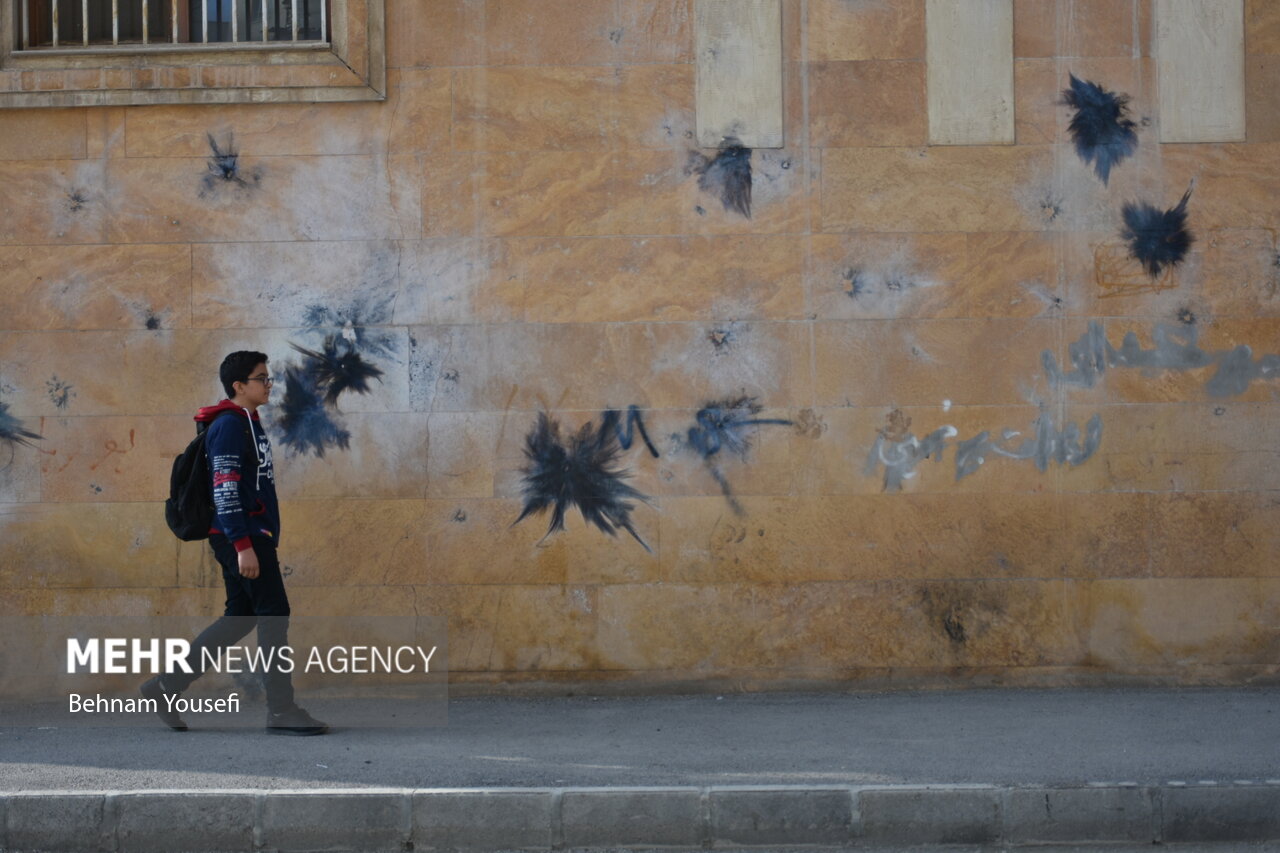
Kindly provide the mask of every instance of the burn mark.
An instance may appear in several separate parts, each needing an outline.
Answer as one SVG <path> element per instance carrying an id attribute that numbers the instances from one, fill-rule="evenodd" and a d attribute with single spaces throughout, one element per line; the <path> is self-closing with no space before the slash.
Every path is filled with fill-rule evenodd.
<path id="1" fill-rule="evenodd" d="M 260 182 L 261 172 L 257 169 L 246 172 L 241 169 L 238 151 L 235 145 L 233 133 L 228 133 L 225 144 L 220 145 L 212 133 L 206 133 L 211 152 L 208 159 L 206 171 L 202 178 L 200 196 L 204 197 L 216 193 L 221 186 L 231 186 L 245 191 L 257 187 Z"/>
<path id="2" fill-rule="evenodd" d="M 1131 256 L 1142 264 L 1151 278 L 1155 279 L 1167 268 L 1174 267 L 1182 263 L 1195 238 L 1187 227 L 1187 205 L 1193 189 L 1189 188 L 1176 206 L 1164 211 L 1144 203 L 1126 203 L 1122 211 L 1125 224 L 1120 236 L 1128 243 Z"/>
<path id="3" fill-rule="evenodd" d="M 1063 210 L 1062 203 L 1062 199 L 1051 195 L 1046 195 L 1041 199 L 1040 206 L 1041 210 L 1047 222 L 1052 223 L 1060 216 Z"/>
<path id="4" fill-rule="evenodd" d="M 1086 164 L 1092 164 L 1098 177 L 1107 185 L 1112 168 L 1134 153 L 1138 144 L 1135 124 L 1128 116 L 1128 96 L 1107 90 L 1097 83 L 1081 80 L 1071 74 L 1070 87 L 1063 92 L 1064 102 L 1075 110 L 1068 127 L 1078 155 Z"/>
<path id="5" fill-rule="evenodd" d="M 33 441 L 43 440 L 42 436 L 24 428 L 21 421 L 10 413 L 8 404 L 0 403 L 0 441 L 8 445 L 10 449 L 11 456 L 19 444 L 34 448 Z"/>
<path id="6" fill-rule="evenodd" d="M 870 282 L 862 269 L 849 267 L 842 272 L 842 277 L 848 285 L 848 289 L 845 291 L 851 299 L 855 299 L 868 293 L 871 288 Z"/>
<path id="7" fill-rule="evenodd" d="M 626 530 L 648 551 L 653 552 L 635 530 L 630 515 L 636 501 L 648 502 L 648 498 L 625 482 L 630 474 L 616 466 L 622 450 L 614 432 L 603 424 L 600 428 L 589 422 L 566 441 L 562 440 L 558 423 L 542 412 L 526 438 L 524 452 L 527 462 L 523 470 L 525 504 L 513 526 L 529 516 L 551 509 L 551 517 L 546 537 L 565 527 L 565 513 L 575 505 L 586 522 L 615 537 L 619 528 Z"/>
<path id="8" fill-rule="evenodd" d="M 68 211 L 72 213 L 76 213 L 82 210 L 89 202 L 89 198 L 87 194 L 84 190 L 78 188 L 74 188 L 66 193 L 66 206 Z"/>
<path id="9" fill-rule="evenodd" d="M 785 419 L 755 418 L 763 409 L 754 397 L 744 396 L 737 398 L 708 403 L 695 414 L 697 425 L 689 429 L 687 435 L 689 444 L 704 458 L 712 457 L 722 449 L 727 449 L 745 459 L 750 446 L 749 427 L 761 425 L 793 425 L 792 421 Z"/>
<path id="10" fill-rule="evenodd" d="M 721 354 L 728 351 L 730 347 L 735 341 L 734 331 L 730 328 L 723 328 L 714 328 L 708 331 L 707 338 L 712 344 L 717 354 Z"/>
<path id="11" fill-rule="evenodd" d="M 464 509 L 458 507 L 453 515 L 451 520 L 456 523 L 465 523 L 467 520 L 467 514 Z"/>
<path id="12" fill-rule="evenodd" d="M 691 152 L 687 173 L 699 175 L 698 185 L 701 190 L 719 198 L 726 211 L 734 210 L 747 219 L 751 218 L 752 172 L 751 163 L 752 149 L 743 147 L 737 139 L 726 139 L 724 145 L 714 158 L 709 159 L 699 152 Z"/>
<path id="13" fill-rule="evenodd" d="M 763 425 L 794 425 L 787 419 L 756 418 L 763 408 L 754 397 L 743 396 L 708 403 L 695 414 L 696 425 L 689 428 L 686 434 L 687 442 L 702 458 L 734 513 L 740 516 L 746 513 L 734 496 L 731 486 L 714 457 L 725 448 L 745 461 L 750 447 L 750 428 Z"/>
<path id="14" fill-rule="evenodd" d="M 337 335 L 357 350 L 376 356 L 390 356 L 397 351 L 395 336 L 385 328 L 393 319 L 393 295 L 379 298 L 358 297 L 345 307 L 337 308 L 320 304 L 313 304 L 306 309 L 303 316 L 303 324 L 308 331 L 326 336 Z"/>
<path id="15" fill-rule="evenodd" d="M 55 375 L 46 382 L 46 388 L 50 399 L 59 410 L 65 410 L 69 404 L 71 398 L 76 396 L 72 386 L 60 379 Z"/>
<path id="16" fill-rule="evenodd" d="M 145 319 L 145 327 L 149 330 L 157 330 L 161 328 L 161 319 L 155 314 L 152 311 L 148 310 Z"/>
<path id="17" fill-rule="evenodd" d="M 371 391 L 370 383 L 373 379 L 382 382 L 383 370 L 364 360 L 349 341 L 331 336 L 326 338 L 321 349 L 314 351 L 292 343 L 291 347 L 303 356 L 302 371 L 307 374 L 313 386 L 324 393 L 324 402 L 333 406 L 341 394 L 347 391 L 365 394 Z"/>
<path id="18" fill-rule="evenodd" d="M 318 458 L 323 458 L 327 447 L 349 448 L 350 433 L 335 422 L 313 375 L 304 368 L 294 364 L 289 364 L 284 368 L 286 388 L 280 408 L 279 425 L 283 433 L 282 443 L 296 453 L 303 454 L 311 452 Z"/>
<path id="19" fill-rule="evenodd" d="M 1194 325 L 1197 321 L 1196 315 L 1187 307 L 1182 307 L 1177 314 L 1177 321 L 1185 325 Z"/>
<path id="20" fill-rule="evenodd" d="M 959 616 L 955 611 L 946 613 L 942 621 L 943 629 L 952 642 L 958 645 L 964 645 L 967 639 L 964 625 Z"/>

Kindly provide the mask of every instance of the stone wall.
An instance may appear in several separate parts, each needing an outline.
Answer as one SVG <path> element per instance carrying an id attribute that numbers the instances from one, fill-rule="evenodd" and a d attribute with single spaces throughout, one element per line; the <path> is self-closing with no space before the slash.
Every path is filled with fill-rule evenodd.
<path id="1" fill-rule="evenodd" d="M 751 152 L 750 216 L 725 200 L 724 167 L 694 145 L 692 0 L 387 0 L 389 93 L 386 103 L 127 107 L 0 111 L 0 428 L 0 630 L 4 695 L 38 697 L 57 684 L 67 635 L 190 636 L 221 607 L 221 579 L 203 544 L 178 544 L 162 522 L 170 462 L 193 435 L 192 412 L 221 398 L 216 366 L 231 349 L 264 349 L 280 382 L 266 417 L 275 446 L 296 637 L 396 643 L 424 635 L 432 616 L 448 620 L 451 682 L 486 689 L 554 684 L 637 689 L 846 684 L 874 686 L 1273 681 L 1280 656 L 1280 254 L 1280 4 L 1246 2 L 1247 143 L 1162 145 L 1148 0 L 1015 0 L 1016 145 L 1000 147 L 926 147 L 924 0 L 784 0 L 786 148 Z M 570 509 L 565 530 L 548 534 L 546 513 L 521 520 L 526 443 L 543 411 L 567 444 L 584 424 L 646 502 L 631 500 L 605 463 L 595 484 L 634 531 L 608 536 Z M 1139 145 L 1104 184 L 1073 149 L 1062 94 L 1072 74 L 1130 96 Z M 1196 242 L 1180 265 L 1149 275 L 1121 238 L 1125 202 L 1171 209 L 1193 183 L 1187 219 Z M 348 389 L 302 423 L 281 418 L 290 388 L 300 406 L 309 387 L 325 340 L 382 371 L 365 395 Z"/>

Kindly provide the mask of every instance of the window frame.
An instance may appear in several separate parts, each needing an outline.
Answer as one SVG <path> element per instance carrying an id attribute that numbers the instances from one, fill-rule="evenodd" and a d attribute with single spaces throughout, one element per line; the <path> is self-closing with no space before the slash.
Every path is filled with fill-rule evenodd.
<path id="1" fill-rule="evenodd" d="M 386 99 L 385 0 L 329 0 L 329 42 L 190 43 L 19 49 L 21 0 L 0 0 L 0 108 L 13 108 L 214 103 L 379 101 Z"/>

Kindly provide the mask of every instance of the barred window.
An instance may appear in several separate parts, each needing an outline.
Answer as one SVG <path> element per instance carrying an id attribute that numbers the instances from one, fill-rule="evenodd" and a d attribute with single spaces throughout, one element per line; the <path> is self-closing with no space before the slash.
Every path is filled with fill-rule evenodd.
<path id="1" fill-rule="evenodd" d="M 328 0 L 21 0 L 21 22 L 18 28 L 19 50 L 78 49 L 127 46 L 130 50 L 140 45 L 213 44 L 248 46 L 265 43 L 274 47 L 297 42 L 323 43 L 329 39 Z"/>

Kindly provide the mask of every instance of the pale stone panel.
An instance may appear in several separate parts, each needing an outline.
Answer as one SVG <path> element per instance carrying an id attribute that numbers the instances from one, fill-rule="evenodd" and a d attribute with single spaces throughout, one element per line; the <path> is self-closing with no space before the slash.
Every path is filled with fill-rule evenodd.
<path id="1" fill-rule="evenodd" d="M 110 674 L 67 673 L 65 665 L 67 638 L 116 637 L 148 639 L 158 637 L 191 637 L 221 613 L 225 594 L 222 590 L 139 588 L 60 589 L 47 587 L 7 590 L 0 598 L 0 695 L 10 700 L 23 698 L 46 702 L 59 698 L 64 702 L 69 693 L 133 696 L 143 676 Z M 216 680 L 208 676 L 200 682 L 205 689 Z M 230 689 L 230 675 L 222 682 Z"/>
<path id="2" fill-rule="evenodd" d="M 411 332 L 417 342 L 411 361 L 411 398 L 416 411 L 485 411 L 517 409 L 532 411 L 545 407 L 599 411 L 606 407 L 688 408 L 705 400 L 743 394 L 757 396 L 762 405 L 783 407 L 809 400 L 809 335 L 805 328 L 785 323 L 743 323 L 736 329 L 736 342 L 727 352 L 719 351 L 709 328 L 691 324 L 519 325 L 504 327 L 415 327 Z"/>
<path id="3" fill-rule="evenodd" d="M 1217 228 L 1259 228 L 1280 229 L 1280 207 L 1273 202 L 1280 192 L 1280 172 L 1274 166 L 1280 159 L 1280 143 L 1257 143 L 1245 145 L 1219 144 L 1165 146 L 1162 151 L 1165 187 L 1162 207 L 1173 207 L 1194 179 L 1195 185 L 1189 206 L 1191 227 L 1195 233 Z"/>
<path id="4" fill-rule="evenodd" d="M 1062 489 L 1086 493 L 1109 491 L 1215 491 L 1264 490 L 1280 481 L 1280 461 L 1266 439 L 1280 429 L 1280 407 L 1272 403 L 1246 403 L 1231 401 L 1188 403 L 1182 401 L 1140 405 L 1074 405 L 1070 410 L 1077 420 L 1099 413 L 1104 423 L 1104 438 L 1093 462 L 1062 472 Z"/>
<path id="5" fill-rule="evenodd" d="M 425 537 L 426 563 L 417 570 L 418 582 L 495 586 L 501 589 L 514 584 L 605 584 L 659 580 L 660 526 L 662 507 L 641 505 L 632 513 L 632 522 L 644 542 L 654 551 L 650 553 L 624 529 L 611 536 L 586 522 L 575 508 L 567 514 L 564 530 L 548 533 L 549 515 L 545 512 L 517 521 L 524 505 L 521 499 L 473 500 L 427 501 L 420 534 Z"/>
<path id="6" fill-rule="evenodd" d="M 496 151 L 550 150 L 606 151 L 625 148 L 691 146 L 693 134 L 692 68 L 686 66 L 653 65 L 649 66 L 597 67 L 474 68 L 454 71 L 452 145 L 455 150 Z"/>
<path id="7" fill-rule="evenodd" d="M 876 495 L 743 499 L 748 514 L 738 517 L 724 511 L 723 503 L 710 498 L 670 498 L 665 501 L 662 516 L 662 577 L 672 583 L 797 583 L 813 581 L 1051 577 L 1060 576 L 1066 543 L 1061 521 L 1061 500 L 1050 492 L 1018 496 L 974 495 L 961 501 L 944 495 Z"/>
<path id="8" fill-rule="evenodd" d="M 1038 232 L 945 233 L 817 235 L 809 239 L 809 303 L 819 319 L 979 318 L 1056 316 L 1061 309 L 1057 241 L 1047 234 Z"/>
<path id="9" fill-rule="evenodd" d="M 814 330 L 816 387 L 818 405 L 942 405 L 945 399 L 957 405 L 1015 405 L 1046 398 L 1050 388 L 1041 368 L 1041 353 L 1046 349 L 1056 350 L 1056 323 L 1051 320 L 983 320 L 864 321 L 849 323 L 817 323 Z"/>
<path id="10" fill-rule="evenodd" d="M 365 499 L 421 498 L 426 494 L 428 435 L 425 416 L 420 414 L 327 412 L 335 425 L 350 434 L 348 448 L 326 445 L 322 458 L 312 446 L 289 444 L 279 422 L 279 405 L 262 408 L 261 413 L 272 441 L 277 475 L 277 490 L 282 499 L 327 499 L 331 501 Z M 338 402 L 344 409 L 347 395 Z"/>
<path id="11" fill-rule="evenodd" d="M 1149 31 L 1149 4 L 1140 0 L 1014 0 L 1014 55 L 1021 58 L 1057 57 L 1072 58 L 1124 56 L 1131 57 L 1146 52 L 1142 34 Z"/>
<path id="12" fill-rule="evenodd" d="M 1259 54 L 1280 55 L 1280 7 L 1269 0 L 1246 0 L 1245 13 L 1245 27 L 1248 54 Z"/>
<path id="13" fill-rule="evenodd" d="M 298 329 L 262 328 L 233 330 L 157 331 L 14 332 L 0 336 L 0 362 L 11 390 L 4 399 L 21 416 L 160 415 L 194 414 L 198 407 L 212 404 L 226 395 L 218 378 L 218 367 L 226 353 L 242 349 L 266 352 L 274 375 L 283 378 L 285 363 L 301 361 L 291 342 L 314 349 L 322 346 L 323 333 Z M 348 411 L 407 411 L 407 331 L 401 328 L 387 330 L 392 355 L 367 355 L 384 373 L 381 383 L 374 381 L 369 395 L 343 394 L 340 407 Z M 279 385 L 275 390 L 277 403 L 285 388 Z"/>
<path id="14" fill-rule="evenodd" d="M 437 588 L 447 601 L 452 671 L 521 672 L 587 672 L 599 669 L 596 645 L 600 588 L 589 586 L 540 585 L 534 586 L 512 583 L 503 587 L 481 586 L 448 586 Z"/>
<path id="15" fill-rule="evenodd" d="M 927 134 L 924 64 L 916 61 L 815 62 L 809 66 L 810 103 L 809 108 L 813 145 L 824 148 L 925 145 Z"/>
<path id="16" fill-rule="evenodd" d="M 11 589 L 51 587 L 95 589 L 102 590 L 120 587 L 176 587 L 199 566 L 204 543 L 183 543 L 166 527 L 163 505 L 158 500 L 135 503 L 95 503 L 88 500 L 76 503 L 11 505 L 0 511 L 0 587 Z"/>
<path id="17" fill-rule="evenodd" d="M 51 244 L 104 243 L 108 200 L 102 165 L 99 161 L 46 160 L 18 161 L 0 161 L 0 209 L 6 212 L 0 219 L 0 244 Z"/>
<path id="18" fill-rule="evenodd" d="M 926 0 L 927 83 L 930 145 L 982 145 L 1014 142 L 1013 36 L 1013 0 Z"/>
<path id="19" fill-rule="evenodd" d="M 1081 654 L 1061 581 L 989 581 L 875 582 L 745 585 L 616 585 L 600 589 L 599 644 L 603 667 L 714 672 L 734 668 L 791 668 L 813 666 L 818 659 L 834 669 L 874 666 L 914 667 L 951 666 L 1032 666 L 1075 662 Z"/>
<path id="20" fill-rule="evenodd" d="M 4 133 L 0 135 L 0 160 L 80 159 L 87 155 L 87 110 L 24 110 L 6 112 Z"/>
<path id="21" fill-rule="evenodd" d="M 482 64 L 484 45 L 484 0 L 437 0 L 427 3 L 416 0 L 386 0 L 386 39 L 388 68 L 466 66 Z"/>
<path id="22" fill-rule="evenodd" d="M 571 322 L 710 321 L 723 316 L 742 320 L 765 319 L 801 319 L 804 311 L 803 285 L 804 243 L 789 236 L 673 237 L 528 239 L 508 238 L 501 242 L 502 257 L 496 258 L 483 289 L 485 300 L 499 301 L 505 314 L 529 322 Z"/>
<path id="23" fill-rule="evenodd" d="M 124 415 L 115 417 L 77 417 L 44 419 L 40 430 L 46 439 L 41 448 L 49 452 L 42 457 L 42 500 L 52 503 L 142 501 L 153 502 L 157 512 L 162 512 L 162 501 L 168 497 L 170 472 L 173 460 L 194 436 L 194 427 L 189 416 L 151 416 Z"/>
<path id="24" fill-rule="evenodd" d="M 108 160 L 107 173 L 112 190 L 108 230 L 112 242 L 189 242 L 383 239 L 417 234 L 421 226 L 418 160 L 415 156 L 246 157 L 238 159 L 238 179 L 226 180 L 210 169 L 208 160 L 185 158 Z"/>
<path id="25" fill-rule="evenodd" d="M 402 252 L 399 262 L 400 286 L 394 307 L 395 322 L 413 325 L 426 324 L 501 323 L 522 319 L 525 285 L 504 265 L 505 242 L 497 239 L 437 238 L 399 243 Z"/>
<path id="26" fill-rule="evenodd" d="M 1108 668 L 1159 667 L 1222 664 L 1245 664 L 1274 659 L 1280 639 L 1276 626 L 1280 612 L 1280 582 L 1275 579 L 1213 579 L 1145 579 L 1097 581 L 1076 586 L 1074 607 L 1078 609 L 1083 641 L 1092 660 Z"/>
<path id="27" fill-rule="evenodd" d="M 362 325 L 384 326 L 392 323 L 402 254 L 401 244 L 391 241 L 356 241 L 334 242 L 305 242 L 196 244 L 191 251 L 193 325 L 202 328 L 304 327 L 311 312 L 331 312 Z"/>
<path id="28" fill-rule="evenodd" d="M 189 246 L 25 246 L 0 248 L 0 327 L 17 330 L 54 329 L 106 329 L 183 328 L 190 326 L 191 252 Z"/>
<path id="29" fill-rule="evenodd" d="M 618 156 L 618 174 L 608 215 L 599 233 L 630 235 L 691 235 L 765 233 L 801 233 L 807 230 L 807 185 L 803 167 L 805 151 L 801 142 L 796 147 L 779 150 L 754 150 L 751 156 L 752 182 L 750 219 L 727 207 L 713 185 L 711 191 L 700 189 L 698 176 L 691 168 L 695 160 L 692 153 L 680 150 L 629 150 Z"/>
<path id="30" fill-rule="evenodd" d="M 1050 146 L 1002 147 L 938 147 L 923 149 L 883 148 L 828 149 L 823 152 L 821 171 L 821 231 L 1012 231 L 1045 230 L 1050 226 L 1044 211 L 1044 192 L 1051 187 L 1055 156 Z"/>
<path id="31" fill-rule="evenodd" d="M 781 5 L 779 0 L 695 0 L 695 42 L 697 69 L 697 140 L 702 148 L 716 148 L 731 140 L 751 148 L 780 148 L 783 144 L 783 99 L 782 82 Z"/>
<path id="32" fill-rule="evenodd" d="M 618 4 L 610 0 L 484 0 L 483 64 L 498 66 L 565 65 L 599 65 L 618 61 L 618 40 L 626 34 L 619 32 Z"/>
<path id="33" fill-rule="evenodd" d="M 808 61 L 815 62 L 849 60 L 894 59 L 923 59 L 925 51 L 925 27 L 924 0 L 899 0 L 895 2 L 850 2 L 846 0 L 812 0 L 808 4 L 807 27 Z"/>
<path id="34" fill-rule="evenodd" d="M 1160 141 L 1165 142 L 1220 142 L 1243 141 L 1245 137 L 1244 68 L 1244 0 L 1202 0 L 1193 4 L 1174 0 L 1155 0 L 1160 102 Z"/>

